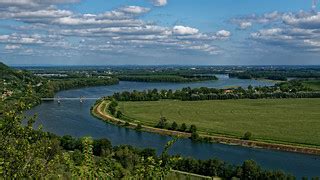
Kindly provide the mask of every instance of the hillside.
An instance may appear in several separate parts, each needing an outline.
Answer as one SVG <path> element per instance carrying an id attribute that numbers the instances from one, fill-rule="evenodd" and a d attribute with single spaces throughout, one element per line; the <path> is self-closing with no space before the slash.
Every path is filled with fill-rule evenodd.
<path id="1" fill-rule="evenodd" d="M 44 97 L 48 98 L 53 97 L 56 92 L 69 89 L 93 86 L 101 86 L 115 84 L 119 83 L 117 78 L 80 77 L 73 77 L 61 79 L 51 79 L 34 75 L 31 72 L 23 70 L 19 70 L 11 68 L 0 62 L 0 114 L 2 114 L 5 108 L 10 108 L 18 99 L 24 101 L 24 103 L 29 104 L 32 106 L 40 103 L 40 99 Z"/>
<path id="2" fill-rule="evenodd" d="M 4 64 L 0 62 L 0 114 L 2 114 L 3 110 L 5 107 L 9 107 L 16 102 L 17 99 L 23 98 L 25 102 L 30 102 L 28 103 L 34 104 L 39 103 L 39 98 L 37 95 L 36 89 L 37 91 L 45 80 L 30 73 L 26 71 L 16 70 L 7 66 Z"/>

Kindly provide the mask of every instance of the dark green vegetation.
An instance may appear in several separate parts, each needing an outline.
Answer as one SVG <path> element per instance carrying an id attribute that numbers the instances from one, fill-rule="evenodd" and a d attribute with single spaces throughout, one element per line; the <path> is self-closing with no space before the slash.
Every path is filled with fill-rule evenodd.
<path id="1" fill-rule="evenodd" d="M 295 80 L 286 82 L 279 83 L 274 86 L 270 87 L 254 87 L 250 86 L 246 89 L 241 88 L 219 89 L 203 87 L 199 88 L 182 88 L 184 89 L 174 91 L 170 90 L 162 90 L 158 91 L 157 89 L 139 92 L 139 91 L 116 93 L 113 96 L 114 99 L 118 101 L 157 101 L 161 99 L 175 99 L 185 101 L 212 100 L 239 99 L 259 99 L 266 98 L 270 99 L 285 98 L 320 98 L 320 92 L 314 90 L 309 87 L 304 85 L 303 81 Z"/>
<path id="2" fill-rule="evenodd" d="M 303 86 L 305 86 L 311 89 L 315 90 L 320 91 L 320 80 L 305 80 L 301 82 L 305 85 Z"/>
<path id="3" fill-rule="evenodd" d="M 209 69 L 202 67 L 195 68 L 187 67 L 169 67 L 163 66 L 165 67 L 155 67 L 133 68 L 127 68 L 116 71 L 115 73 L 119 78 L 120 80 L 129 81 L 152 82 L 177 82 L 175 83 L 184 82 L 193 82 L 202 81 L 217 80 L 218 78 L 212 74 L 217 71 L 210 69 Z"/>
<path id="4" fill-rule="evenodd" d="M 149 82 L 192 82 L 201 81 L 216 80 L 219 79 L 215 76 L 196 75 L 189 76 L 185 75 L 167 75 L 155 74 L 157 75 L 152 74 L 148 74 L 146 75 L 121 75 L 120 74 L 119 79 L 125 81 L 130 81 Z"/>
<path id="5" fill-rule="evenodd" d="M 320 78 L 320 69 L 317 67 L 298 67 L 294 68 L 282 67 L 267 68 L 263 67 L 257 67 L 251 69 L 245 70 L 241 70 L 229 73 L 230 78 L 231 77 L 235 77 L 243 79 L 251 79 L 255 78 L 255 79 L 259 78 L 263 79 L 278 80 L 285 81 L 289 78 Z"/>
<path id="6" fill-rule="evenodd" d="M 84 87 L 88 86 L 109 85 L 118 83 L 118 79 L 111 77 L 92 77 L 80 76 L 74 77 L 56 78 L 47 78 L 35 75 L 25 70 L 17 70 L 10 68 L 4 64 L 0 63 L 0 116 L 3 112 L 5 106 L 9 107 L 13 105 L 16 100 L 21 99 L 27 104 L 31 104 L 33 106 L 40 103 L 40 98 L 48 98 L 53 97 L 56 92 L 67 89 Z M 25 96 L 28 91 L 29 95 Z"/>
<path id="7" fill-rule="evenodd" d="M 18 102 L 14 109 L 4 115 L 0 120 L 0 139 L 1 143 L 0 152 L 0 176 L 6 179 L 15 178 L 72 178 L 122 178 L 133 178 L 137 179 L 155 177 L 165 177 L 170 170 L 172 158 L 167 155 L 166 151 L 159 157 L 156 156 L 154 150 L 147 149 L 141 150 L 136 149 L 130 146 L 125 146 L 112 147 L 110 142 L 106 139 L 94 140 L 90 138 L 75 139 L 69 136 L 60 137 L 44 132 L 39 129 L 33 129 L 32 126 L 35 119 L 29 119 L 26 126 L 21 125 L 23 117 L 20 111 L 25 108 L 24 102 Z"/>
<path id="8" fill-rule="evenodd" d="M 173 123 L 177 123 L 176 129 L 180 131 L 181 127 L 186 131 L 192 131 L 189 129 L 192 124 L 196 125 L 198 133 L 214 135 L 219 134 L 233 137 L 251 139 L 292 143 L 320 146 L 320 133 L 318 130 L 320 127 L 319 118 L 320 120 L 320 99 L 262 99 L 256 100 L 245 99 L 241 100 L 232 100 L 200 101 L 176 101 L 170 100 L 154 101 L 132 102 L 119 102 L 119 110 L 122 111 L 124 119 L 140 122 L 144 125 L 161 128 L 172 129 Z M 253 136 L 248 135 L 244 136 L 248 130 Z M 187 128 L 181 126 L 184 122 L 187 126 Z M 158 120 L 162 116 L 161 121 Z"/>

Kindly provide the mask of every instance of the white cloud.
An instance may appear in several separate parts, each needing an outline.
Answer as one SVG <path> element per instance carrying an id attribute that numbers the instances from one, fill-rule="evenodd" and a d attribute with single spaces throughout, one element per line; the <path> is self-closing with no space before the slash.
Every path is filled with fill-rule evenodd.
<path id="1" fill-rule="evenodd" d="M 320 35 L 318 31 L 316 30 L 305 29 L 293 28 L 273 28 L 269 29 L 263 29 L 251 34 L 251 38 L 257 42 L 268 45 L 275 46 L 282 48 L 291 49 L 289 50 L 298 49 L 300 53 L 301 52 L 308 51 L 316 52 L 320 50 Z"/>
<path id="2" fill-rule="evenodd" d="M 21 47 L 21 45 L 6 45 L 5 48 L 7 50 L 11 50 L 20 49 Z"/>
<path id="3" fill-rule="evenodd" d="M 15 34 L 7 35 L 0 35 L 0 43 L 4 43 L 21 44 L 40 44 L 44 43 L 40 36 L 36 34 L 34 35 L 17 34 L 13 33 Z"/>
<path id="4" fill-rule="evenodd" d="M 19 32 L 27 32 L 31 34 L 23 34 L 15 33 L 8 35 L 0 35 L 0 43 L 6 45 L 6 50 L 15 49 L 23 54 L 41 55 L 45 54 L 73 56 L 82 53 L 96 53 L 96 51 L 106 51 L 126 55 L 126 53 L 139 53 L 145 55 L 146 52 L 140 50 L 158 49 L 158 50 L 167 52 L 169 48 L 171 53 L 184 51 L 185 53 L 192 52 L 204 53 L 205 55 L 216 54 L 220 51 L 216 40 L 221 40 L 226 39 L 232 34 L 228 31 L 219 31 L 217 34 L 213 33 L 201 33 L 199 29 L 178 25 L 173 27 L 157 25 L 155 22 L 147 22 L 138 18 L 142 15 L 149 12 L 150 8 L 135 6 L 124 6 L 99 14 L 83 14 L 77 13 L 67 10 L 58 9 L 59 6 L 49 5 L 51 1 L 47 0 L 42 1 L 36 0 L 22 0 L 17 4 L 7 4 L 1 7 L 1 0 L 0 1 L 0 19 L 7 19 L 25 23 L 21 26 L 13 25 L 12 30 Z M 53 0 L 51 4 L 71 2 L 79 2 L 75 0 Z M 163 6 L 168 2 L 163 0 L 153 1 L 158 6 Z M 33 3 L 32 7 L 22 6 L 27 3 Z"/>
<path id="5" fill-rule="evenodd" d="M 320 27 L 320 13 L 313 14 L 309 14 L 301 12 L 298 14 L 290 14 L 284 15 L 283 20 L 285 24 L 297 27 L 308 29 L 319 29 Z"/>
<path id="6" fill-rule="evenodd" d="M 146 13 L 151 10 L 148 8 L 146 8 L 138 6 L 125 6 L 127 7 L 120 8 L 120 10 L 126 13 L 137 14 L 141 14 Z"/>
<path id="7" fill-rule="evenodd" d="M 59 4 L 76 3 L 81 1 L 79 0 L 1 0 L 0 3 L 0 9 L 12 8 L 29 9 L 37 8 L 42 7 L 49 7 L 52 5 Z"/>
<path id="8" fill-rule="evenodd" d="M 165 6 L 167 4 L 167 0 L 152 0 L 152 1 L 155 7 L 156 6 Z"/>
<path id="9" fill-rule="evenodd" d="M 243 30 L 248 28 L 252 26 L 252 23 L 250 22 L 240 22 L 239 27 L 239 28 Z"/>
<path id="10" fill-rule="evenodd" d="M 263 15 L 252 14 L 248 16 L 239 17 L 231 19 L 231 23 L 235 24 L 239 26 L 239 29 L 243 29 L 242 30 L 246 29 L 250 27 L 255 23 L 260 24 L 268 24 L 277 21 L 282 20 L 283 13 L 280 13 L 276 11 L 274 11 L 274 12 L 262 14 Z"/>
<path id="11" fill-rule="evenodd" d="M 193 35 L 198 33 L 199 31 L 198 29 L 184 26 L 174 26 L 173 29 L 173 33 L 176 35 Z"/>
<path id="12" fill-rule="evenodd" d="M 73 15 L 71 11 L 64 10 L 48 9 L 43 9 L 45 10 L 27 11 L 18 11 L 20 12 L 4 11 L 0 12 L 0 19 L 6 19 L 10 18 L 17 19 L 26 20 L 30 22 L 33 21 L 42 21 L 43 19 L 50 18 L 56 18 L 69 16 Z"/>
<path id="13" fill-rule="evenodd" d="M 224 38 L 222 39 L 229 38 L 231 36 L 231 32 L 229 31 L 223 30 L 221 30 L 217 32 L 216 35 L 217 38 Z"/>

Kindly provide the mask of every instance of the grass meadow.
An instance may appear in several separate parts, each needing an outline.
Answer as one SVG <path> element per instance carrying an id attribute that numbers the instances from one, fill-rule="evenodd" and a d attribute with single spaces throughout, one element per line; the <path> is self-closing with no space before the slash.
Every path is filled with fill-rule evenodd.
<path id="1" fill-rule="evenodd" d="M 136 122 L 140 122 L 144 125 L 155 126 L 159 120 L 161 116 L 166 117 L 169 124 L 175 121 L 180 125 L 185 122 L 189 127 L 192 123 L 196 125 L 199 133 L 211 135 L 224 135 L 234 137 L 242 137 L 245 132 L 250 131 L 253 135 L 253 139 L 258 139 L 266 141 L 273 141 L 289 143 L 320 146 L 320 99 L 259 99 L 255 100 L 251 99 L 244 99 L 240 100 L 223 100 L 201 101 L 184 101 L 170 100 L 139 102 L 120 102 L 119 105 L 126 119 L 132 120 Z"/>

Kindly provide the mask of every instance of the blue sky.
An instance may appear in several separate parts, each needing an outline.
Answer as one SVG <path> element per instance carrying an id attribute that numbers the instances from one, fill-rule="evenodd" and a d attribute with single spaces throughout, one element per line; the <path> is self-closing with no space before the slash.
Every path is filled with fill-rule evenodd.
<path id="1" fill-rule="evenodd" d="M 260 65 L 279 64 L 283 65 L 306 64 L 320 64 L 320 13 L 312 0 L 189 0 L 41 0 L 0 0 L 0 60 L 8 64 L 92 65 L 111 65 L 134 64 L 150 65 L 171 64 L 228 65 Z"/>

